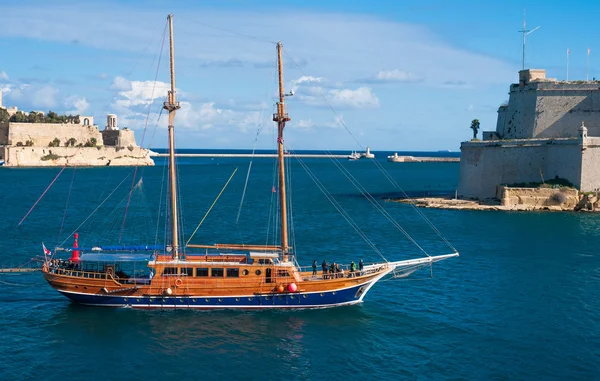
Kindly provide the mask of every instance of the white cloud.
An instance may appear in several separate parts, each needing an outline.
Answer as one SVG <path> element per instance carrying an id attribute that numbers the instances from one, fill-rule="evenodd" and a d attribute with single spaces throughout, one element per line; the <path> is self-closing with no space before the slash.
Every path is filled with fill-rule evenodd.
<path id="1" fill-rule="evenodd" d="M 11 87 L 7 88 L 7 97 L 13 104 L 18 106 L 24 104 L 37 109 L 48 109 L 57 105 L 57 98 L 59 94 L 58 89 L 48 85 L 41 86 L 26 84 L 15 87 Z"/>
<path id="2" fill-rule="evenodd" d="M 9 79 L 9 78 L 6 72 L 2 71 L 0 71 L 0 80 L 8 81 Z"/>
<path id="3" fill-rule="evenodd" d="M 369 83 L 393 83 L 395 82 L 399 83 L 420 82 L 426 78 L 424 76 L 410 72 L 393 69 L 395 70 L 379 71 L 374 77 L 364 80 L 364 82 Z"/>
<path id="4" fill-rule="evenodd" d="M 64 105 L 68 108 L 74 108 L 66 112 L 67 114 L 82 115 L 87 111 L 90 105 L 86 98 L 82 97 L 73 96 L 65 99 Z"/>
<path id="5" fill-rule="evenodd" d="M 297 86 L 295 97 L 304 103 L 313 106 L 317 106 L 326 107 L 328 102 L 333 107 L 358 109 L 379 107 L 379 100 L 369 87 L 360 87 L 356 89 L 342 88 L 326 88 L 318 86 Z M 322 77 L 318 82 L 323 82 Z M 297 83 L 304 83 L 302 82 L 294 82 Z M 325 103 L 324 97 L 327 101 Z"/>
<path id="6" fill-rule="evenodd" d="M 466 111 L 471 112 L 472 112 L 476 109 L 475 108 L 473 104 L 469 104 L 467 108 L 466 107 Z"/>
<path id="7" fill-rule="evenodd" d="M 315 125 L 312 121 L 312 119 L 303 120 L 305 119 L 301 120 L 299 120 L 292 124 L 291 125 L 296 128 L 303 129 L 309 129 L 315 126 Z"/>
<path id="8" fill-rule="evenodd" d="M 159 81 L 131 81 L 121 77 L 116 77 L 111 85 L 111 89 L 115 90 L 119 90 L 118 94 L 118 98 L 115 102 L 115 106 L 119 109 L 126 110 L 134 106 L 148 106 L 155 100 L 161 98 L 165 98 L 167 93 L 170 89 L 170 84 Z"/>

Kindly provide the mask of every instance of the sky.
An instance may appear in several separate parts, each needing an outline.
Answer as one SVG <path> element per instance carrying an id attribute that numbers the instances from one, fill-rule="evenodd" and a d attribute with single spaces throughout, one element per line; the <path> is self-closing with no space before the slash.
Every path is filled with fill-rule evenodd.
<path id="1" fill-rule="evenodd" d="M 567 74 L 567 48 L 569 52 L 569 79 L 586 79 L 587 50 L 590 49 L 588 77 L 600 76 L 596 54 L 600 55 L 600 24 L 594 22 L 600 15 L 600 2 L 587 1 L 458 1 L 312 0 L 132 1 L 27 1 L 0 0 L 2 11 L 0 31 L 0 84 L 4 107 L 16 106 L 23 111 L 40 110 L 93 116 L 100 129 L 105 127 L 107 113 L 118 114 L 119 126 L 134 129 L 138 145 L 159 148 L 167 147 L 167 117 L 160 109 L 169 87 L 168 40 L 165 36 L 166 15 L 174 13 L 175 57 L 177 97 L 182 107 L 176 115 L 176 144 L 178 148 L 270 149 L 276 146 L 275 128 L 271 120 L 277 98 L 276 67 L 276 41 L 283 41 L 285 91 L 294 90 L 294 96 L 286 98 L 286 108 L 292 120 L 286 125 L 285 142 L 287 149 L 362 150 L 369 145 L 372 150 L 409 151 L 459 150 L 460 142 L 472 138 L 471 119 L 479 118 L 483 130 L 495 130 L 498 106 L 508 100 L 509 84 L 516 82 L 521 65 L 523 17 L 526 8 L 528 29 L 541 27 L 528 36 L 525 67 L 547 69 L 547 76 L 564 80 Z"/>

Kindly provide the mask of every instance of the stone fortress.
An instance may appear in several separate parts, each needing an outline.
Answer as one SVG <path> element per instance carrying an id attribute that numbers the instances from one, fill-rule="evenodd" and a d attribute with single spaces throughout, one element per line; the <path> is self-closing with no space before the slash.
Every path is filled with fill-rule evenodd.
<path id="1" fill-rule="evenodd" d="M 458 195 L 468 198 L 484 199 L 491 198 L 502 198 L 503 185 L 511 185 L 523 183 L 542 183 L 548 180 L 558 178 L 567 180 L 582 192 L 600 191 L 600 81 L 560 81 L 546 77 L 545 70 L 528 69 L 519 71 L 519 83 L 510 85 L 509 102 L 499 108 L 496 131 L 483 131 L 483 140 L 462 142 Z"/>
<path id="2" fill-rule="evenodd" d="M 126 128 L 119 129 L 116 115 L 108 113 L 106 128 L 101 132 L 91 116 L 79 116 L 78 120 L 71 121 L 67 123 L 42 123 L 0 122 L 0 160 L 4 161 L 4 166 L 17 167 L 64 166 L 114 166 L 155 165 L 150 156 L 150 151 L 139 147 L 136 143 L 133 131 Z M 0 91 L 0 109 L 6 110 L 11 117 L 20 111 L 16 107 L 6 108 L 2 107 L 2 96 Z"/>

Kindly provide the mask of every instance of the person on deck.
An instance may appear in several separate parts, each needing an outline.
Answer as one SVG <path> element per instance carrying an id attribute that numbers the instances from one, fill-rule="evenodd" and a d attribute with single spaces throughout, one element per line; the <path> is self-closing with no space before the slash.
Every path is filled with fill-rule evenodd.
<path id="1" fill-rule="evenodd" d="M 322 268 L 323 278 L 326 279 L 327 279 L 328 267 L 328 265 L 325 259 L 322 263 Z"/>
<path id="2" fill-rule="evenodd" d="M 362 259 L 362 257 L 359 262 L 359 269 L 361 276 L 363 271 L 364 267 L 364 263 Z"/>
<path id="3" fill-rule="evenodd" d="M 312 267 L 313 271 L 312 275 L 315 276 L 317 275 L 317 264 L 316 260 L 313 260 L 313 262 Z"/>
<path id="4" fill-rule="evenodd" d="M 351 261 L 350 268 L 350 275 L 348 276 L 352 277 L 355 276 L 356 267 L 356 263 L 355 265 L 354 261 Z"/>

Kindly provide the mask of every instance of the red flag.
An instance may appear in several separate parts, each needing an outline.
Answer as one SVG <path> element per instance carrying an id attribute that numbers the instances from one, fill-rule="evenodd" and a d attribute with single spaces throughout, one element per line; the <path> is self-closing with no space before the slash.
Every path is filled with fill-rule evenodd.
<path id="1" fill-rule="evenodd" d="M 42 243 L 44 254 L 45 255 L 50 255 L 51 253 L 51 251 L 45 247 L 44 243 Z"/>

